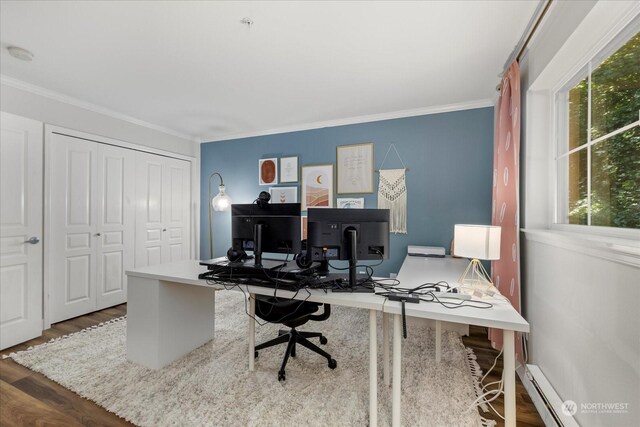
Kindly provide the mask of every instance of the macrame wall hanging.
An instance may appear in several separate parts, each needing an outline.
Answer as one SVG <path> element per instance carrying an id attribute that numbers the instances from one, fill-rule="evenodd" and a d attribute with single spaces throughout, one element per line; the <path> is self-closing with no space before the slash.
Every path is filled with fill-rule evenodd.
<path id="1" fill-rule="evenodd" d="M 407 234 L 407 203 L 406 172 L 410 169 L 407 169 L 394 144 L 391 144 L 387 151 L 378 171 L 380 175 L 379 179 L 378 200 L 378 208 L 390 210 L 390 232 L 397 233 Z M 403 167 L 402 169 L 382 169 L 389 153 L 392 148 L 395 152 Z"/>

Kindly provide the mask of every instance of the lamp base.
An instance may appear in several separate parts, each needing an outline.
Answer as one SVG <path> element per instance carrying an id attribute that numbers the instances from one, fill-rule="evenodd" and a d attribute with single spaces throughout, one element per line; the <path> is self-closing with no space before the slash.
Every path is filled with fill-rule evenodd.
<path id="1" fill-rule="evenodd" d="M 472 259 L 464 272 L 459 278 L 459 282 L 464 286 L 479 290 L 484 293 L 493 287 L 494 285 L 479 259 Z"/>

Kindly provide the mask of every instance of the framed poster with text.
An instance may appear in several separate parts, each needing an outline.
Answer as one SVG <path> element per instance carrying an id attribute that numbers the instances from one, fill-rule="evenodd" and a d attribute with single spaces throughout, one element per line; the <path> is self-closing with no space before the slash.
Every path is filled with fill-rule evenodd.
<path id="1" fill-rule="evenodd" d="M 353 194 L 370 193 L 374 192 L 373 176 L 374 170 L 374 143 L 366 143 L 352 145 L 338 146 L 336 150 L 337 172 L 337 194 Z"/>

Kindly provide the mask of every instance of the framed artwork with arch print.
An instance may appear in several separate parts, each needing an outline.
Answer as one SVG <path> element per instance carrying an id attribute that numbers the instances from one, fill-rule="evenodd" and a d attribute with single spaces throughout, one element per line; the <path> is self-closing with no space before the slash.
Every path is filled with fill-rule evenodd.
<path id="1" fill-rule="evenodd" d="M 325 164 L 323 165 L 308 165 L 302 167 L 301 194 L 301 210 L 306 211 L 308 207 L 319 208 L 326 207 L 333 208 L 334 188 L 334 171 L 333 164 Z"/>

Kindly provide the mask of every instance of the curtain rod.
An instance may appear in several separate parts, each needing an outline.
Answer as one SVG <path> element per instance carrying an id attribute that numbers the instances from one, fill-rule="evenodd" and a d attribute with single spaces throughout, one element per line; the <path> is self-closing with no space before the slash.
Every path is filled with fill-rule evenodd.
<path id="1" fill-rule="evenodd" d="M 538 28 L 542 20 L 547 12 L 553 1 L 554 0 L 548 0 L 546 4 L 537 19 L 533 25 L 529 34 L 518 53 L 516 60 L 520 63 L 521 58 L 531 39 Z"/>
<path id="2" fill-rule="evenodd" d="M 521 59 L 526 49 L 534 34 L 538 28 L 544 17 L 551 5 L 554 0 L 547 0 L 543 7 L 539 6 L 537 10 L 540 10 L 536 19 L 531 22 L 524 34 L 528 34 L 520 39 L 521 40 L 525 39 L 514 58 L 512 51 L 512 53 L 507 61 L 504 66 L 504 70 L 500 77 L 502 78 L 506 70 L 514 59 L 519 62 Z M 495 89 L 499 92 L 500 90 L 500 84 L 499 82 Z"/>

